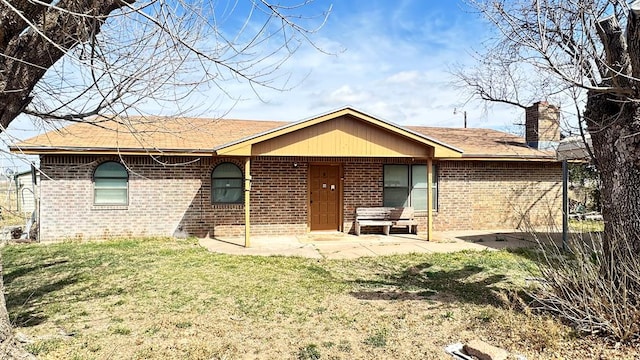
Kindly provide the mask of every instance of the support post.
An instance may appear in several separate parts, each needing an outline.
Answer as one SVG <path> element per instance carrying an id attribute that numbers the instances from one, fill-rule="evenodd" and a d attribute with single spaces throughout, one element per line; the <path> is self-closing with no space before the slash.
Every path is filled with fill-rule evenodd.
<path id="1" fill-rule="evenodd" d="M 433 181 L 433 173 L 432 169 L 433 165 L 432 159 L 427 159 L 427 188 L 428 186 L 427 195 L 427 212 L 428 216 L 427 227 L 427 240 L 430 241 L 432 240 L 433 219 L 432 218 L 433 213 L 432 207 L 433 209 L 433 191 L 432 187 Z"/>
<path id="2" fill-rule="evenodd" d="M 562 161 L 562 173 L 563 177 L 562 190 L 562 249 L 567 251 L 568 229 L 569 231 L 568 224 L 569 207 L 568 200 L 568 163 L 566 159 Z"/>
<path id="3" fill-rule="evenodd" d="M 245 222 L 245 234 L 244 244 L 245 248 L 249 248 L 251 244 L 250 239 L 250 229 L 251 225 L 250 220 L 250 200 L 251 182 L 250 161 L 250 157 L 245 158 L 244 181 L 244 200 Z"/>

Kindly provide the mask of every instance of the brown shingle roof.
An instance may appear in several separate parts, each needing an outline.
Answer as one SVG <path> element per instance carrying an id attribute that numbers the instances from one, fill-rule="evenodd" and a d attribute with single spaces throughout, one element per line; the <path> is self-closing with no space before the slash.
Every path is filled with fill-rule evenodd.
<path id="1" fill-rule="evenodd" d="M 495 130 L 490 129 L 468 128 L 448 128 L 407 126 L 407 128 L 414 131 L 437 139 L 443 142 L 463 150 L 463 157 L 476 157 L 480 158 L 495 157 L 547 158 L 555 159 L 555 151 L 542 151 L 528 147 L 524 138 L 516 135 Z"/>
<path id="2" fill-rule="evenodd" d="M 280 127 L 290 123 L 277 121 L 233 120 L 228 119 L 172 118 L 155 117 L 151 118 L 130 118 L 116 122 L 101 122 L 94 120 L 94 124 L 79 123 L 40 135 L 11 146 L 12 151 L 33 154 L 59 152 L 73 153 L 80 152 L 109 153 L 115 152 L 126 153 L 165 153 L 211 155 L 214 148 Z M 498 158 L 555 159 L 555 152 L 541 151 L 528 147 L 522 137 L 494 130 L 469 128 L 444 128 L 407 126 L 408 129 L 464 151 L 463 158 Z"/>
<path id="3" fill-rule="evenodd" d="M 80 151 L 91 151 L 152 152 L 201 153 L 211 154 L 214 147 L 258 133 L 284 125 L 287 122 L 191 118 L 133 118 L 116 122 L 108 122 L 78 123 L 34 137 L 14 145 L 12 149 L 31 153 L 46 152 L 53 150 Z"/>

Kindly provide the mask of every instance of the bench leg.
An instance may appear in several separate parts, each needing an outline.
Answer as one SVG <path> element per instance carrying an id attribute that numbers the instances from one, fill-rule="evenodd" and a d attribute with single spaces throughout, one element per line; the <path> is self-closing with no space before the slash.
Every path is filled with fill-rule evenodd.
<path id="1" fill-rule="evenodd" d="M 383 229 L 384 235 L 387 235 L 388 236 L 390 232 L 390 227 L 392 226 L 386 225 L 384 227 L 383 225 Z"/>
<path id="2" fill-rule="evenodd" d="M 358 237 L 360 234 L 360 224 L 356 222 L 355 225 L 355 233 Z"/>

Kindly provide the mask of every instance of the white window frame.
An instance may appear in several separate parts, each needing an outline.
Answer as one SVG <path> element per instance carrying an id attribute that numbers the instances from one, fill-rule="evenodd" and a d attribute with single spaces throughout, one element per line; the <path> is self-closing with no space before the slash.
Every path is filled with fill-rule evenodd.
<path id="1" fill-rule="evenodd" d="M 129 173 L 124 165 L 115 161 L 107 161 L 98 165 L 94 171 L 92 178 L 93 186 L 93 204 L 98 206 L 129 205 L 129 193 L 128 189 L 129 181 Z M 114 201 L 106 202 L 102 201 L 98 201 L 98 194 L 105 190 L 124 190 L 124 198 Z M 123 174 L 126 176 L 96 176 L 99 172 L 100 168 L 108 164 L 115 164 L 122 168 Z M 122 180 L 124 186 L 108 186 L 98 185 L 100 179 Z"/>

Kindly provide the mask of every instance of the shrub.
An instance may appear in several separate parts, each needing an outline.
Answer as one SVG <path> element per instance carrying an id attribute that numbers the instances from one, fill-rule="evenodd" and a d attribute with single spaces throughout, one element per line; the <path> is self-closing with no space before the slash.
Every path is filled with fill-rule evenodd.
<path id="1" fill-rule="evenodd" d="M 543 246 L 542 259 L 539 263 L 542 276 L 541 282 L 542 286 L 530 294 L 536 300 L 542 309 L 554 313 L 571 324 L 577 331 L 599 334 L 617 341 L 629 342 L 640 338 L 640 256 L 632 251 L 629 241 L 621 235 L 614 236 L 610 251 L 605 256 L 602 234 L 597 233 L 575 235 L 570 239 L 564 252 L 556 246 Z"/>

